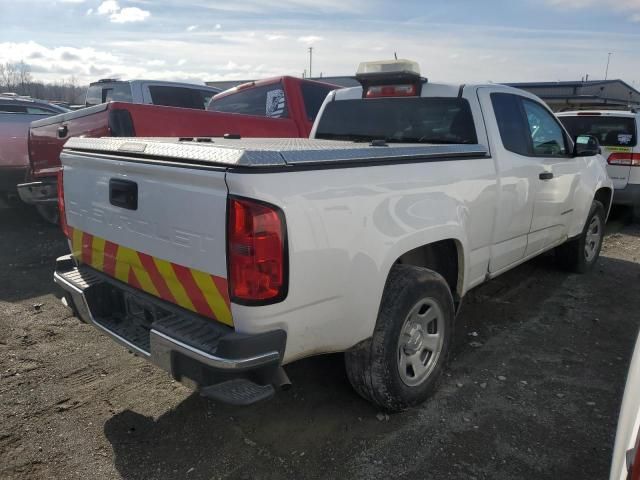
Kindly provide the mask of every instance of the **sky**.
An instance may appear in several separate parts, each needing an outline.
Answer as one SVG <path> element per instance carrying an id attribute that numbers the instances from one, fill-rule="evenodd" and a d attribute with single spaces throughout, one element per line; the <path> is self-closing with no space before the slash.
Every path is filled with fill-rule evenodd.
<path id="1" fill-rule="evenodd" d="M 313 47 L 312 76 L 353 75 L 360 61 L 388 59 L 395 55 L 419 62 L 423 75 L 431 80 L 457 83 L 579 80 L 588 74 L 590 79 L 603 79 L 610 51 L 609 78 L 621 78 L 640 90 L 640 0 L 449 0 L 445 2 L 426 0 L 232 0 L 0 0 L 0 63 L 23 61 L 30 66 L 33 78 L 44 81 L 64 81 L 73 77 L 81 85 L 101 78 L 156 79 L 194 82 L 251 79 L 309 73 L 309 47 Z"/>

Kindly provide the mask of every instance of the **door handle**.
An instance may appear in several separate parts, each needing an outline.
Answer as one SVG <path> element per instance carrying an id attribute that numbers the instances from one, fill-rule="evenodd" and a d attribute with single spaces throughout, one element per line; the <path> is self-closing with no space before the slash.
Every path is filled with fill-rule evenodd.
<path id="1" fill-rule="evenodd" d="M 552 172 L 543 172 L 539 174 L 539 179 L 542 180 L 548 180 L 553 179 L 554 175 Z"/>
<path id="2" fill-rule="evenodd" d="M 110 204 L 124 209 L 133 210 L 137 210 L 138 206 L 138 184 L 132 181 L 112 178 L 109 182 L 109 196 Z"/>
<path id="3" fill-rule="evenodd" d="M 62 125 L 64 126 L 60 126 L 57 130 L 57 133 L 59 138 L 63 138 L 67 135 L 68 131 L 68 129 L 67 125 Z"/>

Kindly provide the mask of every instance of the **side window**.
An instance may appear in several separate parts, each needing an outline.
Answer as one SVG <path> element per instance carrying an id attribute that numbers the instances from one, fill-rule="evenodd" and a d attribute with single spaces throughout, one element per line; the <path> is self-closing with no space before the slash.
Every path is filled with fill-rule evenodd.
<path id="1" fill-rule="evenodd" d="M 199 90 L 200 93 L 202 97 L 203 107 L 204 108 L 206 109 L 211 99 L 215 94 L 216 93 L 211 91 L 205 90 Z"/>
<path id="2" fill-rule="evenodd" d="M 88 106 L 93 106 L 102 103 L 102 88 L 98 85 L 93 85 L 88 88 L 86 96 L 85 105 Z"/>
<path id="3" fill-rule="evenodd" d="M 563 156 L 567 154 L 567 150 L 564 133 L 559 124 L 548 110 L 536 102 L 523 98 L 522 100 L 530 132 L 533 150 L 533 155 L 548 156 Z"/>
<path id="4" fill-rule="evenodd" d="M 201 92 L 199 90 L 185 87 L 161 86 L 148 86 L 153 105 L 158 105 L 197 109 L 203 110 L 205 106 Z"/>
<path id="5" fill-rule="evenodd" d="M 529 127 L 524 118 L 521 107 L 520 97 L 516 95 L 504 93 L 491 93 L 491 100 L 496 117 L 501 138 L 504 148 L 515 153 L 522 155 L 531 155 L 530 148 Z"/>
<path id="6" fill-rule="evenodd" d="M 0 105 L 0 112 L 5 113 L 27 113 L 27 109 L 25 106 L 17 105 Z"/>
<path id="7" fill-rule="evenodd" d="M 318 113 L 319 110 L 328 93 L 334 89 L 327 86 L 304 82 L 301 86 L 301 90 L 303 98 L 305 110 L 309 121 L 313 122 Z"/>
<path id="8" fill-rule="evenodd" d="M 280 84 L 274 84 L 258 87 L 248 87 L 244 90 L 219 98 L 214 98 L 210 103 L 208 109 L 212 111 L 243 114 L 250 115 L 274 118 L 284 118 L 288 117 L 287 107 L 284 90 Z"/>
<path id="9" fill-rule="evenodd" d="M 27 112 L 28 114 L 47 115 L 52 115 L 50 114 L 58 113 L 51 110 L 46 109 L 37 107 L 27 107 Z"/>

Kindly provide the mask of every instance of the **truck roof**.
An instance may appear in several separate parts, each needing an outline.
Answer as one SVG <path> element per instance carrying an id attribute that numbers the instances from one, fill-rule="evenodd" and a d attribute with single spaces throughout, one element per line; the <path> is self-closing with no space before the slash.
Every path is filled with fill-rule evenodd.
<path id="1" fill-rule="evenodd" d="M 65 150 L 138 157 L 142 161 L 162 160 L 177 163 L 186 163 L 206 165 L 220 165 L 230 167 L 275 167 L 324 164 L 422 160 L 447 157 L 483 157 L 489 154 L 485 146 L 476 144 L 385 144 L 307 139 L 275 139 L 253 138 L 237 140 L 218 138 L 181 139 L 171 138 L 88 138 L 72 137 L 65 145 Z"/>
<path id="2" fill-rule="evenodd" d="M 522 96 L 526 96 L 536 98 L 534 95 L 522 90 L 512 87 L 500 84 L 456 84 L 436 83 L 425 81 L 422 85 L 421 97 L 432 97 L 436 96 L 449 97 L 454 97 L 459 95 L 462 89 L 477 89 L 483 87 L 517 94 Z M 346 100 L 350 100 L 362 98 L 362 86 L 343 88 L 335 91 L 335 101 Z"/>
<path id="3" fill-rule="evenodd" d="M 195 87 L 214 92 L 220 92 L 221 90 L 215 87 L 211 87 L 203 83 L 179 82 L 144 79 L 127 80 L 113 79 L 102 79 L 95 82 L 90 83 L 90 86 L 103 85 L 113 83 L 126 83 L 132 85 L 146 83 L 151 83 L 164 86 L 191 87 L 191 88 Z"/>
<path id="4" fill-rule="evenodd" d="M 578 110 L 574 111 L 568 111 L 556 113 L 556 116 L 560 117 L 571 116 L 603 116 L 620 117 L 633 118 L 640 115 L 639 112 L 619 110 Z"/>

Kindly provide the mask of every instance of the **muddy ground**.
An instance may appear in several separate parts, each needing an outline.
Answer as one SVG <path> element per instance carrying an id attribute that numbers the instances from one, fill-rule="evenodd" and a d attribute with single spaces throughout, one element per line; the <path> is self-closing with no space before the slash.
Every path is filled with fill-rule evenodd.
<path id="1" fill-rule="evenodd" d="M 478 288 L 468 296 L 458 319 L 454 354 L 438 392 L 420 408 L 387 417 L 354 394 L 346 378 L 340 354 L 299 361 L 287 369 L 295 386 L 268 402 L 246 408 L 235 408 L 207 401 L 71 316 L 59 302 L 60 292 L 51 281 L 54 257 L 66 253 L 66 246 L 58 230 L 43 223 L 29 209 L 0 210 L 0 479 L 164 479 L 395 478 L 472 479 L 607 479 L 618 413 L 627 369 L 640 319 L 640 227 L 624 224 L 624 211 L 615 218 L 595 272 L 582 276 L 560 272 L 549 255 L 536 259 Z"/>

